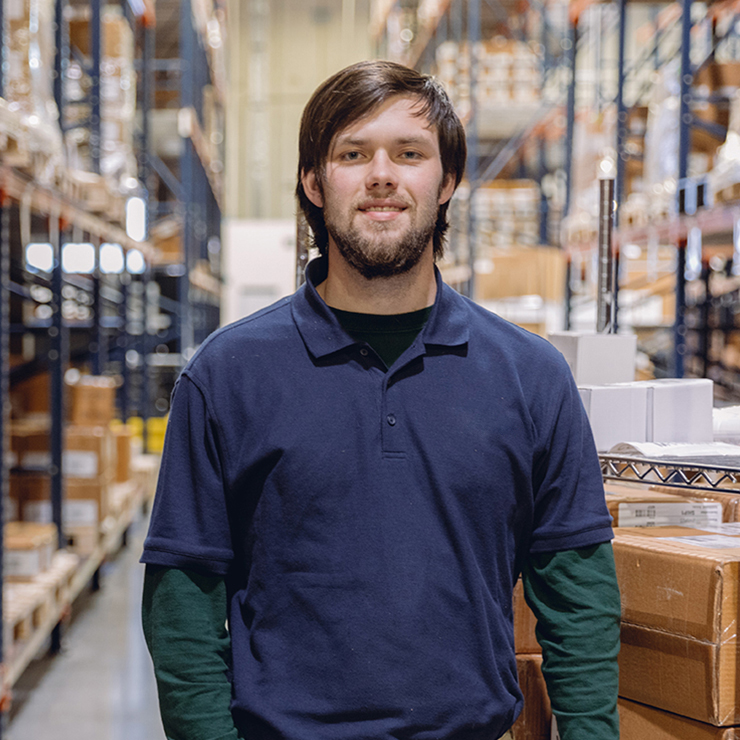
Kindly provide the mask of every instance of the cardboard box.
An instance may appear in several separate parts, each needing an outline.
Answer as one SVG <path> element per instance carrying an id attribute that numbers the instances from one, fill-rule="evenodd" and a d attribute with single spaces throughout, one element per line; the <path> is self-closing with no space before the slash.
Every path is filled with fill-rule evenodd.
<path id="1" fill-rule="evenodd" d="M 541 669 L 542 659 L 541 655 L 517 655 L 517 668 L 520 687 L 524 696 L 524 708 L 511 729 L 513 740 L 550 740 L 552 714 L 544 678 Z"/>
<path id="2" fill-rule="evenodd" d="M 49 568 L 57 543 L 57 529 L 55 525 L 29 523 L 13 521 L 7 523 L 4 527 L 4 551 L 3 574 L 6 579 L 12 581 L 24 581 L 32 579 Z"/>
<path id="3" fill-rule="evenodd" d="M 620 696 L 707 723 L 720 726 L 740 724 L 740 659 L 737 634 L 740 581 L 740 525 L 722 524 L 710 531 L 679 527 L 615 529 L 614 551 L 622 602 L 622 644 L 620 654 Z"/>
<path id="4" fill-rule="evenodd" d="M 103 426 L 88 426 L 66 425 L 64 431 L 63 471 L 66 477 L 72 478 L 95 479 L 99 477 L 109 477 L 113 475 L 113 455 L 112 442 L 107 428 Z M 11 447 L 17 460 L 17 466 L 21 469 L 46 473 L 51 463 L 50 436 L 47 425 L 14 424 L 11 429 Z"/>
<path id="5" fill-rule="evenodd" d="M 69 526 L 88 526 L 97 527 L 108 514 L 108 482 L 100 479 L 88 481 L 78 479 L 74 480 L 66 480 L 64 484 L 62 516 L 65 529 Z M 46 523 L 52 522 L 52 510 L 50 496 L 50 479 L 46 476 L 29 475 L 24 478 L 20 507 L 23 521 Z"/>
<path id="6" fill-rule="evenodd" d="M 562 353 L 571 369 L 577 385 L 600 385 L 633 381 L 635 376 L 636 360 L 636 334 L 605 334 L 570 332 L 555 332 L 548 335 L 548 340 Z"/>
<path id="7" fill-rule="evenodd" d="M 740 740 L 740 727 L 721 728 L 686 718 L 676 714 L 666 712 L 659 709 L 620 698 L 618 704 L 620 723 L 620 740 Z"/>
<path id="8" fill-rule="evenodd" d="M 706 379 L 675 379 L 671 378 L 636 381 L 618 384 L 619 387 L 646 389 L 647 421 L 646 441 L 660 443 L 711 443 L 713 439 L 713 423 L 712 419 L 713 399 L 713 381 Z M 624 442 L 637 442 L 641 440 L 620 440 Z"/>
<path id="9" fill-rule="evenodd" d="M 712 410 L 713 406 L 713 381 L 706 379 L 671 379 L 645 381 L 648 385 L 648 441 L 659 442 L 679 442 L 696 443 L 713 442 Z"/>
<path id="10" fill-rule="evenodd" d="M 650 490 L 683 497 L 696 498 L 701 498 L 710 501 L 715 501 L 721 504 L 722 508 L 722 521 L 727 523 L 740 522 L 740 490 L 737 494 L 725 491 L 707 491 L 683 487 L 651 486 Z"/>
<path id="11" fill-rule="evenodd" d="M 114 480 L 119 483 L 125 482 L 129 480 L 131 476 L 131 466 L 133 437 L 134 431 L 132 426 L 128 425 L 116 425 L 111 427 L 112 436 L 115 448 L 115 469 Z"/>
<path id="12" fill-rule="evenodd" d="M 579 385 L 580 396 L 589 419 L 597 450 L 606 452 L 619 442 L 632 441 L 647 441 L 647 387 L 636 384 L 624 385 Z"/>
<path id="13" fill-rule="evenodd" d="M 73 424 L 90 426 L 107 425 L 113 420 L 115 413 L 115 400 L 117 384 L 116 379 L 108 376 L 92 376 L 82 375 L 76 382 L 67 384 L 70 398 L 70 420 Z"/>
<path id="14" fill-rule="evenodd" d="M 613 519 L 613 526 L 618 527 L 690 526 L 697 527 L 715 526 L 722 523 L 723 512 L 721 503 L 701 497 L 698 491 L 694 497 L 682 496 L 667 492 L 660 492 L 645 488 L 627 488 L 613 487 L 607 484 L 605 490 L 607 506 Z"/>
<path id="15" fill-rule="evenodd" d="M 515 649 L 517 654 L 541 654 L 541 649 L 536 637 L 535 630 L 537 621 L 535 616 L 525 601 L 522 580 L 518 580 L 513 592 L 513 609 Z"/>
<path id="16" fill-rule="evenodd" d="M 96 526 L 77 525 L 73 525 L 65 528 L 65 534 L 67 538 L 68 548 L 76 554 L 84 556 L 92 554 L 99 545 L 101 537 L 100 529 Z"/>

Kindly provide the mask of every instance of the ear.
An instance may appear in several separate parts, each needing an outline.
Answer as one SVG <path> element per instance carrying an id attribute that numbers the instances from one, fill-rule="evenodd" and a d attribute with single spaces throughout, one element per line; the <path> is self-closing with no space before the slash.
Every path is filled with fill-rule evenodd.
<path id="1" fill-rule="evenodd" d="M 322 192 L 317 178 L 313 169 L 307 172 L 303 172 L 301 179 L 304 191 L 308 199 L 318 208 L 322 208 L 324 204 Z"/>
<path id="2" fill-rule="evenodd" d="M 445 176 L 438 201 L 438 205 L 442 205 L 451 199 L 455 189 L 455 180 L 453 174 L 450 173 Z"/>

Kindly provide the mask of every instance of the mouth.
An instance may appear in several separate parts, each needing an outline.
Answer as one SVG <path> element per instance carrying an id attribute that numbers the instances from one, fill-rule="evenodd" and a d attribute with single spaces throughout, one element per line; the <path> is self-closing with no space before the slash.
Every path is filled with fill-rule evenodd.
<path id="1" fill-rule="evenodd" d="M 359 207 L 358 210 L 373 220 L 382 221 L 388 221 L 396 218 L 408 208 L 404 205 L 395 203 L 371 203 Z"/>

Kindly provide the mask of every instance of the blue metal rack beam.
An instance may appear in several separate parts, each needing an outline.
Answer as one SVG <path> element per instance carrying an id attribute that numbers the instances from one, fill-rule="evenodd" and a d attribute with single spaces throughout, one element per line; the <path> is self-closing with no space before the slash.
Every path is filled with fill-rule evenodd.
<path id="1" fill-rule="evenodd" d="M 463 291 L 465 295 L 472 298 L 475 290 L 475 265 L 477 241 L 477 231 L 475 215 L 475 195 L 479 182 L 479 172 L 477 104 L 477 86 L 478 62 L 475 52 L 475 46 L 481 37 L 481 0 L 468 0 L 467 7 L 467 36 L 470 59 L 470 86 L 469 90 L 470 106 L 470 114 L 467 126 L 467 170 L 469 185 L 468 224 L 468 262 L 470 270 L 470 276 Z"/>
<path id="2" fill-rule="evenodd" d="M 5 399 L 9 398 L 9 373 L 10 363 L 9 350 L 10 298 L 10 216 L 4 197 L 0 196 L 0 356 L 0 398 Z M 10 495 L 9 468 L 4 453 L 0 463 L 0 589 L 4 579 L 4 545 L 5 503 Z M 6 443 L 10 435 L 9 422 L 9 404 L 3 402 L 0 408 L 0 450 L 4 450 L 10 445 Z M 0 717 L 0 740 L 4 733 L 5 717 L 4 712 Z M 5 654 L 4 636 L 0 634 L 0 657 Z M 0 625 L 3 621 L 3 604 L 0 598 Z M 2 92 L 2 82 L 0 78 L 0 95 Z M 0 40 L 0 50 L 3 45 Z"/>
<path id="3" fill-rule="evenodd" d="M 64 354 L 64 328 L 62 316 L 62 289 L 63 283 L 61 257 L 63 238 L 60 228 L 60 219 L 52 214 L 50 218 L 50 242 L 53 248 L 54 260 L 51 283 L 52 291 L 52 324 L 48 331 L 50 346 L 49 352 L 51 429 L 50 440 L 51 464 L 51 498 L 52 520 L 57 527 L 58 537 L 58 545 L 61 549 L 66 545 L 64 533 L 62 504 L 63 498 L 63 429 L 64 425 L 63 412 L 64 407 L 63 390 Z"/>
<path id="4" fill-rule="evenodd" d="M 101 50 L 102 43 L 101 6 L 102 0 L 90 0 L 91 12 L 90 34 L 92 63 L 89 71 L 91 81 L 90 94 L 90 131 L 89 135 L 91 163 L 93 172 L 100 174 L 101 148 Z"/>
<path id="5" fill-rule="evenodd" d="M 682 29 L 679 122 L 679 157 L 678 166 L 679 212 L 685 212 L 685 193 L 688 170 L 692 119 L 691 110 L 691 88 L 693 81 L 693 73 L 690 55 L 692 22 L 691 15 L 692 0 L 682 0 Z M 676 311 L 674 329 L 674 376 L 680 378 L 684 376 L 684 361 L 686 350 L 685 291 L 686 239 L 681 239 L 677 245 L 678 254 L 676 280 Z"/>

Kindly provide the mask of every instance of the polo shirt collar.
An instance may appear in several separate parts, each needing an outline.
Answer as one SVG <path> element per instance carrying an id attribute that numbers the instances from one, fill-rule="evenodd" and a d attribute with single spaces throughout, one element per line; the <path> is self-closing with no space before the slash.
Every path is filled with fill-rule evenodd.
<path id="1" fill-rule="evenodd" d="M 314 357 L 322 357 L 356 344 L 355 340 L 346 333 L 333 313 L 317 292 L 316 287 L 327 278 L 328 262 L 326 257 L 320 257 L 307 264 L 305 284 L 295 293 L 291 304 L 293 320 L 308 349 Z M 440 272 L 435 266 L 437 290 L 433 309 L 420 337 L 425 345 L 458 346 L 466 343 L 469 337 L 468 320 L 468 307 L 464 298 L 443 282 Z"/>

